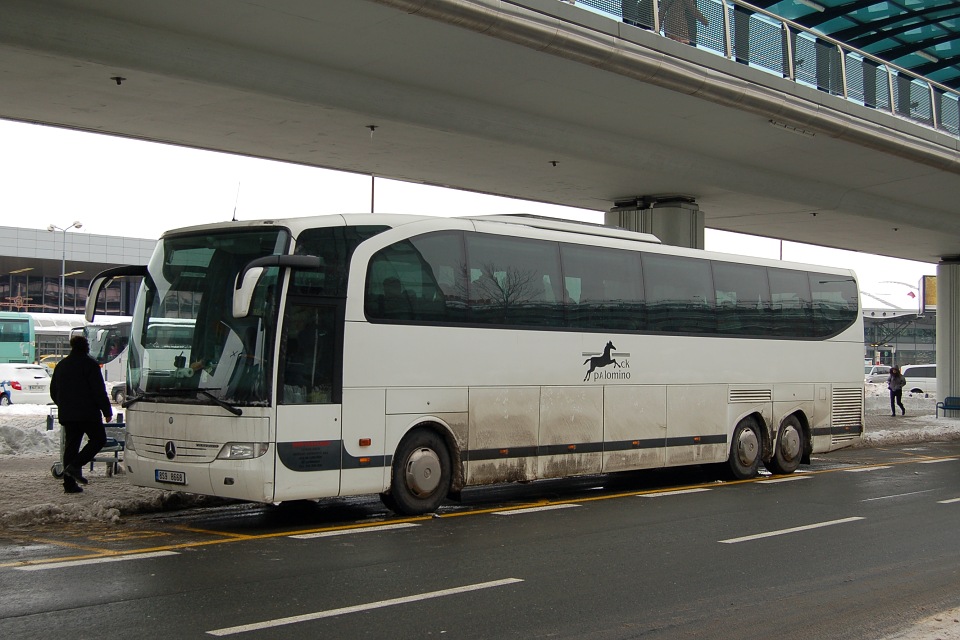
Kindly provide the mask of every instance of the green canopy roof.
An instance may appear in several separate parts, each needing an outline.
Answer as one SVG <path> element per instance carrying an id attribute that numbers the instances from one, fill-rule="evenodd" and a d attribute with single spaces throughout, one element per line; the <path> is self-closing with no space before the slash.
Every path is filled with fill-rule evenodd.
<path id="1" fill-rule="evenodd" d="M 954 89 L 960 89 L 960 2 L 953 0 L 780 0 L 776 1 L 748 0 L 752 4 L 818 32 Z"/>

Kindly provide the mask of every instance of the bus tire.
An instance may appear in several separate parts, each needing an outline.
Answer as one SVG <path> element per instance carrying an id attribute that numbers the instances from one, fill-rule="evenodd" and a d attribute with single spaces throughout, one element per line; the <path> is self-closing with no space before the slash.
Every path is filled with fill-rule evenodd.
<path id="1" fill-rule="evenodd" d="M 395 455 L 391 478 L 391 488 L 385 505 L 402 515 L 418 515 L 435 511 L 448 494 L 451 486 L 451 458 L 443 438 L 435 432 L 425 429 L 417 429 L 402 440 Z"/>
<path id="2" fill-rule="evenodd" d="M 753 417 L 748 417 L 741 420 L 737 425 L 734 431 L 728 461 L 729 471 L 735 479 L 749 479 L 755 477 L 758 473 L 761 460 L 762 442 L 759 428 Z"/>
<path id="3" fill-rule="evenodd" d="M 804 433 L 799 421 L 795 416 L 791 415 L 784 420 L 780 427 L 772 456 L 770 462 L 764 464 L 772 474 L 791 474 L 798 468 L 805 450 Z"/>

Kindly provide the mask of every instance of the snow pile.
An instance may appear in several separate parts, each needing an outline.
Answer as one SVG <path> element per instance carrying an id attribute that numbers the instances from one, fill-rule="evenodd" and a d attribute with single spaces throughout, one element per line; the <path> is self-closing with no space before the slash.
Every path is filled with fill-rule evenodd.
<path id="1" fill-rule="evenodd" d="M 48 405 L 17 405 L 0 406 L 0 484 L 4 489 L 0 494 L 0 527 L 27 527 L 45 524 L 84 523 L 118 524 L 127 515 L 181 510 L 186 508 L 222 505 L 229 501 L 173 491 L 131 486 L 122 475 L 107 475 L 107 464 L 96 463 L 92 471 L 88 466 L 83 472 L 91 482 L 81 494 L 64 494 L 61 481 L 53 476 L 50 469 L 60 458 L 60 427 L 56 423 L 51 431 L 47 430 Z"/>
<path id="2" fill-rule="evenodd" d="M 51 454 L 59 456 L 59 447 L 60 431 L 58 426 L 47 432 L 47 417 L 49 413 L 49 407 L 45 405 L 18 405 L 0 406 L 0 456 L 17 455 L 34 456 Z"/>

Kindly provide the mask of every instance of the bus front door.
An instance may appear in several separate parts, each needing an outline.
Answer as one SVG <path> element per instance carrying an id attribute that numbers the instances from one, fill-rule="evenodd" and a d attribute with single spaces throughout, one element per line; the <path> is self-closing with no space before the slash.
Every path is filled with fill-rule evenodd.
<path id="1" fill-rule="evenodd" d="M 339 495 L 342 445 L 339 362 L 340 341 L 336 327 L 343 326 L 336 321 L 341 314 L 338 306 L 290 302 L 285 313 L 278 371 L 275 497 L 277 501 L 326 497 Z"/>

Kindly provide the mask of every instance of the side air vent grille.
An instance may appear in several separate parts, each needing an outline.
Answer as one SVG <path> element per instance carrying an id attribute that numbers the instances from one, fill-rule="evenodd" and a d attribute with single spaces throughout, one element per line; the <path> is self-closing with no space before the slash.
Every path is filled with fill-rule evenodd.
<path id="1" fill-rule="evenodd" d="M 753 403 L 768 402 L 772 401 L 772 389 L 731 389 L 729 392 L 729 403 Z"/>
<path id="2" fill-rule="evenodd" d="M 831 422 L 834 427 L 851 426 L 862 426 L 863 402 L 863 390 L 859 388 L 834 388 L 832 397 Z"/>

